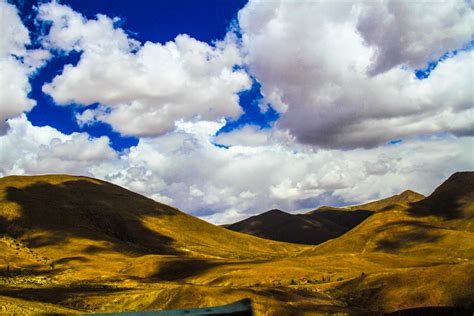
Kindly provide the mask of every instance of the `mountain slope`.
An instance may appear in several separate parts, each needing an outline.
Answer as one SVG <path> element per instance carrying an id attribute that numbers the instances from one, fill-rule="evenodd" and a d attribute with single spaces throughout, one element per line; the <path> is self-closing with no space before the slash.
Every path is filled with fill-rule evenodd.
<path id="1" fill-rule="evenodd" d="M 161 271 L 178 259 L 184 262 L 176 268 L 174 274 L 189 275 L 191 269 L 205 270 L 226 260 L 264 260 L 295 255 L 303 250 L 301 246 L 264 240 L 251 236 L 230 231 L 185 214 L 177 209 L 157 202 L 112 184 L 95 179 L 62 175 L 46 176 L 11 176 L 0 179 L 0 277 L 4 270 L 7 275 L 27 274 L 27 281 L 53 286 L 55 282 L 66 283 L 96 280 L 99 274 L 101 280 L 110 280 L 155 277 L 163 279 L 167 278 Z M 46 282 L 42 278 L 54 274 L 54 280 L 48 277 Z M 148 258 L 143 262 L 140 258 Z"/>
<path id="2" fill-rule="evenodd" d="M 417 202 L 425 198 L 425 196 L 419 193 L 415 192 L 411 190 L 406 190 L 399 194 L 390 197 L 360 205 L 352 206 L 348 209 L 355 210 L 360 210 L 379 211 L 398 203 L 410 203 Z"/>
<path id="3" fill-rule="evenodd" d="M 386 266 L 414 260 L 427 260 L 425 264 L 417 268 L 398 269 L 381 271 L 361 276 L 335 289 L 334 295 L 346 301 L 351 299 L 358 302 L 354 305 L 386 301 L 385 311 L 413 305 L 425 306 L 431 304 L 438 304 L 474 307 L 474 302 L 468 297 L 474 297 L 474 280 L 472 276 L 474 255 L 474 233 L 469 229 L 472 225 L 471 208 L 474 201 L 473 186 L 468 185 L 474 180 L 474 172 L 455 173 L 425 199 L 415 203 L 398 203 L 377 212 L 352 230 L 337 239 L 330 240 L 304 253 L 303 256 L 317 257 L 322 256 L 354 256 L 360 259 L 366 258 L 373 263 L 378 262 Z M 372 305 L 373 310 L 378 308 Z"/>
<path id="4" fill-rule="evenodd" d="M 313 249 L 320 253 L 336 253 L 346 252 L 355 253 L 380 251 L 389 253 L 436 256 L 445 257 L 442 253 L 448 249 L 452 254 L 462 258 L 474 258 L 474 234 L 464 227 L 472 225 L 472 219 L 470 211 L 474 201 L 473 188 L 465 185 L 474 181 L 474 172 L 467 172 L 463 173 L 455 173 L 441 185 L 428 197 L 415 203 L 398 203 L 377 212 L 352 230 L 337 239 L 329 241 Z M 452 217 L 445 214 L 454 213 L 461 217 L 462 225 L 456 226 L 452 224 Z M 458 210 L 453 209 L 453 205 L 459 205 L 457 201 L 463 201 Z M 439 207 L 447 204 L 450 207 Z M 464 239 L 465 243 L 457 242 Z M 446 193 L 448 189 L 453 193 Z M 421 243 L 423 247 L 418 247 Z"/>
<path id="5" fill-rule="evenodd" d="M 410 213 L 415 216 L 421 217 L 428 216 L 432 216 L 453 228 L 470 231 L 474 231 L 474 172 L 459 172 L 454 174 L 444 182 L 429 196 L 425 199 L 413 204 L 410 209 Z"/>
<path id="6" fill-rule="evenodd" d="M 49 245 L 57 245 L 71 242 L 75 239 L 86 239 L 92 242 L 109 244 L 108 250 L 118 250 L 125 253 L 173 255 L 195 253 L 202 256 L 223 257 L 235 256 L 252 257 L 259 253 L 284 254 L 296 249 L 293 245 L 258 241 L 246 235 L 237 234 L 190 216 L 174 208 L 157 202 L 107 182 L 89 178 L 59 175 L 26 177 L 12 176 L 0 179 L 0 230 L 18 239 L 22 240 L 31 247 L 37 248 Z"/>
<path id="7" fill-rule="evenodd" d="M 319 221 L 310 218 L 305 216 L 289 214 L 279 210 L 272 210 L 230 225 L 226 226 L 227 229 L 268 239 L 295 243 L 308 244 L 317 244 L 337 236 L 333 231 L 341 231 L 341 227 L 331 222 L 323 224 Z"/>
<path id="8" fill-rule="evenodd" d="M 340 236 L 359 224 L 375 212 L 394 204 L 399 203 L 415 202 L 423 198 L 423 195 L 408 190 L 400 194 L 384 199 L 357 206 L 345 208 L 338 208 L 325 206 L 309 212 L 305 214 L 290 214 L 277 210 L 272 210 L 249 218 L 236 223 L 224 226 L 228 229 L 260 237 L 273 240 L 303 244 L 311 244 L 315 245 Z"/>
<path id="9" fill-rule="evenodd" d="M 37 177 L 7 177 L 0 180 L 0 304 L 3 313 L 86 313 L 155 310 L 223 305 L 245 298 L 251 298 L 256 315 L 321 315 L 330 314 L 369 315 L 422 306 L 447 306 L 474 307 L 474 268 L 474 234 L 460 224 L 471 221 L 465 208 L 470 206 L 469 191 L 455 198 L 465 202 L 461 207 L 464 216 L 451 220 L 429 213 L 417 214 L 410 203 L 400 202 L 377 211 L 353 229 L 341 236 L 317 246 L 307 246 L 276 242 L 234 232 L 204 222 L 177 210 L 103 181 L 83 177 L 61 176 L 41 176 Z M 284 220 L 289 214 L 273 211 L 266 215 Z"/>
<path id="10" fill-rule="evenodd" d="M 226 304 L 247 297 L 254 298 L 257 307 L 263 309 L 262 302 L 271 306 L 276 306 L 283 311 L 287 309 L 265 291 L 260 294 L 250 291 L 230 290 L 224 287 L 215 289 L 193 284 L 195 277 L 222 266 L 232 267 L 234 273 L 240 264 L 249 264 L 294 256 L 307 248 L 297 245 L 276 242 L 238 233 L 213 225 L 184 213 L 175 208 L 157 202 L 107 182 L 91 178 L 62 175 L 40 176 L 8 176 L 0 179 L 0 302 L 15 312 L 31 311 L 52 313 L 60 311 L 78 312 L 142 310 L 150 306 L 154 309 L 195 307 Z M 121 301 L 120 305 L 108 303 L 112 295 Z M 205 297 L 210 293 L 215 293 L 207 300 L 197 300 L 196 295 Z M 209 277 L 213 280 L 220 276 L 211 273 Z M 154 297 L 158 300 L 151 305 L 150 297 Z M 188 284 L 185 295 L 183 284 Z M 325 298 L 325 305 L 332 303 Z"/>

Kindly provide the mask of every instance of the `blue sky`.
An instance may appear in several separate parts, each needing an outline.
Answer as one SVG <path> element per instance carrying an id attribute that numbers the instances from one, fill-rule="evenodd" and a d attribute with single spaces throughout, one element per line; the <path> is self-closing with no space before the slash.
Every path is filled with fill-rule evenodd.
<path id="1" fill-rule="evenodd" d="M 14 1 L 0 0 L 0 85 L 0 175 L 62 173 L 91 176 L 115 183 L 215 223 L 232 222 L 272 208 L 296 212 L 323 205 L 347 205 L 385 197 L 409 189 L 427 194 L 454 171 L 474 169 L 473 42 L 472 22 L 474 15 L 472 5 L 463 0 L 430 3 L 345 1 L 220 1 Z"/>

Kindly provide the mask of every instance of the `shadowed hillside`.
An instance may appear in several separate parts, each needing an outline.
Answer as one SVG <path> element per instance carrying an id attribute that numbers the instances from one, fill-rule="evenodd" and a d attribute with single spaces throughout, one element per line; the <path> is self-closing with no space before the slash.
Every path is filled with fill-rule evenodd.
<path id="1" fill-rule="evenodd" d="M 474 172 L 460 172 L 452 175 L 429 196 L 425 199 L 417 203 L 414 203 L 410 209 L 411 214 L 418 216 L 435 216 L 440 219 L 445 220 L 465 230 L 474 231 L 473 223 L 474 219 Z"/>
<path id="2" fill-rule="evenodd" d="M 415 203 L 398 203 L 377 212 L 355 228 L 339 238 L 329 241 L 305 253 L 312 256 L 327 255 L 335 256 L 346 255 L 362 257 L 376 257 L 383 262 L 389 258 L 391 264 L 398 260 L 404 261 L 424 259 L 436 263 L 417 268 L 389 271 L 382 271 L 357 278 L 335 290 L 334 294 L 345 300 L 353 300 L 357 305 L 372 304 L 385 299 L 394 309 L 409 305 L 416 306 L 425 304 L 431 300 L 441 304 L 474 307 L 474 277 L 474 267 L 472 263 L 474 259 L 474 234 L 465 227 L 472 227 L 472 218 L 468 216 L 473 203 L 472 186 L 465 187 L 474 180 L 474 172 L 455 173 L 425 199 Z M 467 214 L 464 219 L 458 219 L 453 226 L 452 215 L 440 214 L 440 205 L 446 213 Z M 363 297 L 357 297 L 356 292 L 361 293 Z M 449 209 L 455 205 L 458 209 Z M 374 304 L 371 309 L 377 309 Z"/>
<path id="3" fill-rule="evenodd" d="M 408 190 L 398 195 L 361 205 L 344 208 L 339 208 L 324 206 L 304 214 L 290 214 L 277 210 L 272 210 L 249 218 L 236 223 L 224 226 L 228 229 L 256 236 L 273 240 L 303 244 L 309 244 L 316 245 L 326 241 L 340 236 L 352 229 L 374 213 L 397 203 L 406 203 L 418 201 L 425 196 L 412 191 Z"/>
<path id="4" fill-rule="evenodd" d="M 304 244 L 317 244 L 332 238 L 337 237 L 337 232 L 341 231 L 342 227 L 335 223 L 331 222 L 321 222 L 305 216 L 288 214 L 279 210 L 273 210 L 251 217 L 245 220 L 226 226 L 226 228 L 235 231 L 273 240 Z"/>
<path id="5" fill-rule="evenodd" d="M 134 251 L 141 254 L 149 253 L 176 254 L 182 253 L 173 246 L 174 239 L 147 228 L 141 219 L 147 216 L 177 216 L 182 214 L 177 210 L 111 184 L 87 178 L 73 178 L 59 177 L 51 178 L 51 182 L 43 181 L 39 178 L 30 184 L 22 186 L 24 179 L 12 177 L 2 178 L 3 192 L 3 197 L 11 206 L 6 214 L 4 207 L 0 223 L 0 229 L 13 237 L 22 239 L 27 246 L 34 248 L 63 243 L 72 238 L 84 238 L 100 241 L 106 241 L 113 245 L 113 250 Z"/>
<path id="6" fill-rule="evenodd" d="M 428 197 L 420 201 L 412 203 L 396 203 L 375 213 L 352 230 L 337 239 L 329 241 L 316 248 L 318 252 L 356 252 L 378 251 L 391 252 L 399 254 L 404 251 L 424 253 L 428 255 L 444 255 L 436 252 L 445 252 L 447 248 L 452 254 L 459 250 L 463 253 L 458 255 L 462 257 L 466 255 L 470 257 L 474 256 L 474 252 L 467 251 L 473 246 L 469 241 L 472 237 L 470 232 L 463 227 L 471 224 L 470 216 L 463 221 L 464 225 L 453 227 L 450 216 L 440 216 L 440 205 L 459 205 L 453 201 L 463 201 L 462 205 L 458 211 L 447 208 L 441 208 L 447 213 L 468 214 L 474 200 L 472 193 L 472 187 L 466 188 L 465 184 L 471 182 L 474 177 L 474 172 L 455 173 L 440 186 Z M 453 195 L 445 194 L 447 188 L 453 191 Z M 457 238 L 461 238 L 467 243 L 458 243 Z M 434 247 L 438 250 L 429 251 L 429 247 Z M 425 245 L 421 248 L 416 247 L 420 243 Z M 466 239 L 462 238 L 465 234 Z"/>
<path id="7" fill-rule="evenodd" d="M 0 196 L 3 201 L 0 207 L 0 229 L 14 238 L 20 238 L 28 247 L 39 248 L 51 245 L 63 245 L 75 239 L 87 239 L 99 243 L 104 242 L 108 244 L 107 251 L 114 250 L 126 253 L 175 255 L 193 252 L 214 257 L 252 256 L 260 251 L 275 254 L 285 254 L 295 248 L 291 245 L 260 243 L 244 235 L 238 235 L 190 216 L 174 208 L 160 203 L 107 182 L 84 177 L 58 176 L 46 176 L 24 177 L 11 176 L 0 179 Z M 100 247 L 90 246 L 88 252 L 100 251 Z M 240 253 L 234 252 L 234 247 L 238 249 Z"/>

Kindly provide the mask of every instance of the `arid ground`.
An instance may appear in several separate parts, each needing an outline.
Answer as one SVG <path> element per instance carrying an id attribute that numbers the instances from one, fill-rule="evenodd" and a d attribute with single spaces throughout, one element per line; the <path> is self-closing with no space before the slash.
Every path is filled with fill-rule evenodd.
<path id="1" fill-rule="evenodd" d="M 455 173 L 427 198 L 411 193 L 415 198 L 397 198 L 346 209 L 326 208 L 308 214 L 318 220 L 318 212 L 335 213 L 342 223 L 345 217 L 339 212 L 370 211 L 369 215 L 352 228 L 318 245 L 308 245 L 280 242 L 248 235 L 210 224 L 173 208 L 106 182 L 90 178 L 64 175 L 32 176 L 11 176 L 0 179 L 0 313 L 85 313 L 173 309 L 221 305 L 249 297 L 257 315 L 330 314 L 376 314 L 423 306 L 455 306 L 474 309 L 474 190 L 474 172 Z M 294 226 L 292 234 L 299 234 Z"/>

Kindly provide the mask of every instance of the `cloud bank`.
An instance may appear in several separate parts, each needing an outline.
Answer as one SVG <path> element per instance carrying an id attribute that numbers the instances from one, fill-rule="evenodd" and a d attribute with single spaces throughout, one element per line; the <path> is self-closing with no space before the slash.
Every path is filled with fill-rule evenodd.
<path id="1" fill-rule="evenodd" d="M 294 211 L 329 205 L 353 204 L 384 197 L 410 189 L 426 194 L 453 172 L 474 169 L 473 104 L 473 50 L 462 48 L 472 41 L 473 9 L 464 1 L 417 2 L 401 1 L 252 1 L 238 13 L 238 26 L 219 42 L 205 43 L 184 34 L 167 43 L 137 42 L 118 26 L 118 20 L 104 15 L 89 20 L 69 7 L 54 2 L 41 4 L 38 9 L 38 22 L 52 23 L 49 31 L 41 40 L 44 50 L 29 50 L 29 35 L 14 6 L 0 1 L 0 83 L 2 87 L 0 99 L 0 175 L 20 174 L 66 173 L 96 177 L 110 181 L 215 223 L 230 223 L 272 208 Z M 119 133 L 140 137 L 138 145 L 120 153 L 113 151 L 108 137 L 94 138 L 85 133 L 64 134 L 52 127 L 34 127 L 23 113 L 34 107 L 35 101 L 29 98 L 29 79 L 50 56 L 49 50 L 54 54 L 80 53 L 78 64 L 66 66 L 52 81 L 44 84 L 43 89 L 59 106 L 73 103 L 83 107 L 99 102 L 99 107 L 89 108 L 75 116 L 80 124 L 108 123 Z M 238 93 L 251 87 L 251 75 L 261 84 L 264 97 L 260 105 L 263 111 L 269 102 L 281 115 L 273 127 L 264 129 L 249 125 L 215 136 L 229 118 L 237 119 L 242 113 Z M 414 77 L 414 70 L 422 68 L 450 51 L 424 81 Z"/>
<path id="2" fill-rule="evenodd" d="M 5 133 L 8 128 L 6 121 L 9 118 L 15 117 L 26 111 L 30 110 L 35 104 L 34 100 L 27 97 L 31 89 L 29 82 L 29 76 L 39 67 L 43 64 L 43 61 L 49 57 L 49 52 L 42 50 L 27 50 L 26 45 L 30 44 L 30 40 L 28 31 L 21 21 L 17 11 L 16 7 L 3 0 L 0 0 L 0 7 L 0 88 L 0 135 Z"/>
<path id="3" fill-rule="evenodd" d="M 473 51 L 462 51 L 440 63 L 427 80 L 417 80 L 414 75 L 414 69 L 426 67 L 427 63 L 437 59 L 446 52 L 461 48 L 472 40 L 474 12 L 465 1 L 415 2 L 410 1 L 297 1 L 250 1 L 246 7 L 238 13 L 242 35 L 243 49 L 251 72 L 262 85 L 265 102 L 270 102 L 282 115 L 277 124 L 279 128 L 289 129 L 299 142 L 327 148 L 338 148 L 375 147 L 393 139 L 437 133 L 450 133 L 456 135 L 473 135 Z"/>
<path id="4" fill-rule="evenodd" d="M 103 15 L 98 15 L 96 19 L 88 20 L 70 8 L 53 2 L 39 6 L 39 20 L 53 23 L 50 32 L 43 40 L 46 47 L 67 52 L 74 51 L 83 52 L 77 66 L 67 65 L 61 74 L 55 77 L 53 81 L 43 86 L 43 91 L 52 96 L 56 103 L 89 105 L 95 103 L 101 103 L 100 109 L 88 110 L 78 117 L 79 123 L 86 124 L 99 120 L 108 123 L 117 131 L 125 135 L 144 136 L 159 136 L 174 128 L 174 122 L 182 119 L 219 120 L 225 117 L 237 118 L 242 112 L 237 93 L 251 87 L 251 81 L 246 71 L 233 69 L 233 66 L 241 63 L 240 55 L 230 33 L 227 38 L 212 45 L 194 39 L 185 34 L 177 36 L 175 40 L 164 44 L 148 42 L 142 44 L 128 36 L 122 29 L 115 26 L 115 20 Z"/>
<path id="5" fill-rule="evenodd" d="M 11 128 L 6 135 L 0 137 L 0 175 L 16 174 L 67 173 L 92 176 L 107 180 L 166 203 L 176 206 L 192 214 L 216 223 L 225 223 L 241 219 L 271 208 L 278 208 L 290 211 L 308 209 L 323 204 L 337 205 L 358 203 L 399 193 L 408 188 L 427 194 L 438 184 L 455 171 L 473 169 L 472 153 L 474 146 L 474 138 L 433 137 L 370 149 L 338 150 L 316 150 L 307 146 L 285 145 L 286 135 L 271 135 L 272 130 L 258 131 L 273 141 L 262 144 L 235 145 L 227 149 L 214 146 L 214 134 L 224 124 L 213 122 L 179 122 L 174 131 L 160 137 L 141 139 L 138 145 L 119 155 L 110 148 L 106 137 L 95 139 L 79 133 L 65 135 L 49 127 L 35 127 L 23 116 L 9 121 Z M 238 140 L 240 133 L 248 134 L 247 130 L 235 130 L 231 133 Z"/>

